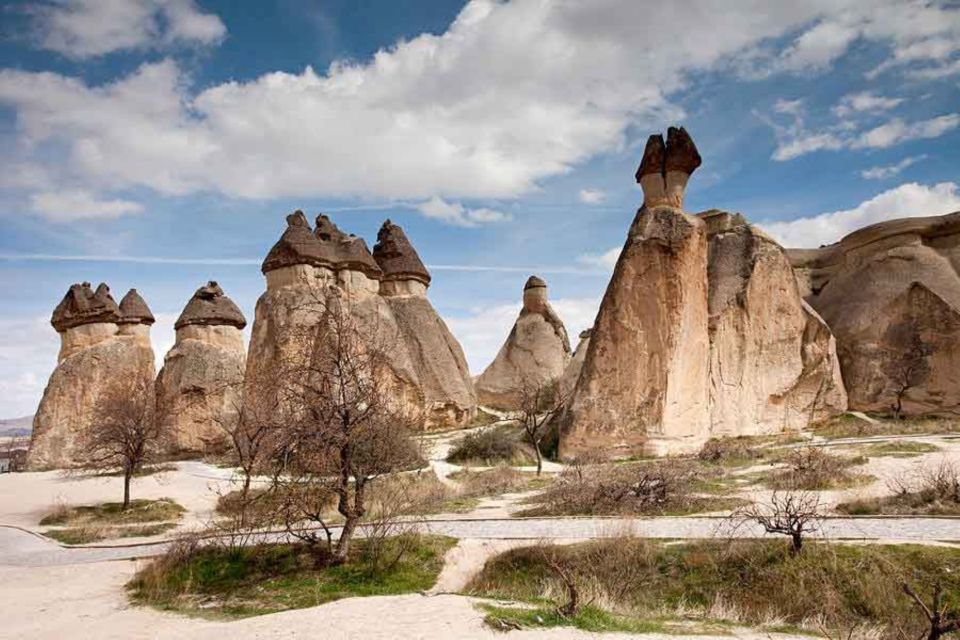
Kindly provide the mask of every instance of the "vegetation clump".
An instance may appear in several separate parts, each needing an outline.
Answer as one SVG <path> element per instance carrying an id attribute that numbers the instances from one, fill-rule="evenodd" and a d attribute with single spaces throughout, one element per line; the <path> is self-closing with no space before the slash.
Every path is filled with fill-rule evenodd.
<path id="1" fill-rule="evenodd" d="M 836 508 L 839 512 L 850 515 L 960 515 L 960 468 L 948 462 L 943 462 L 936 466 L 922 469 L 914 476 L 896 480 L 890 483 L 895 493 L 887 496 L 859 499 L 839 504 Z"/>
<path id="2" fill-rule="evenodd" d="M 75 526 L 85 524 L 111 525 L 178 520 L 186 510 L 170 498 L 162 498 L 157 500 L 138 499 L 131 501 L 129 507 L 124 509 L 122 503 L 111 502 L 94 505 L 74 506 L 58 505 L 38 523 L 43 526 Z"/>
<path id="3" fill-rule="evenodd" d="M 494 466 L 500 464 L 522 465 L 533 462 L 533 457 L 521 441 L 516 430 L 506 426 L 495 426 L 486 428 L 467 434 L 455 444 L 446 458 L 447 462 L 463 465 L 484 466 Z"/>
<path id="4" fill-rule="evenodd" d="M 815 491 L 853 486 L 866 481 L 869 477 L 850 468 L 866 463 L 868 459 L 862 456 L 848 457 L 837 456 L 824 451 L 822 447 L 808 446 L 790 450 L 784 457 L 785 468 L 771 476 L 765 483 L 773 489 Z"/>
<path id="5" fill-rule="evenodd" d="M 195 541 L 179 544 L 136 574 L 127 587 L 131 597 L 135 602 L 192 615 L 238 618 L 314 606 L 346 597 L 401 594 L 426 590 L 433 585 L 442 567 L 444 553 L 455 544 L 455 540 L 446 537 L 405 534 L 383 540 L 357 540 L 350 548 L 347 562 L 341 562 L 323 547 L 301 544 L 262 545 L 234 548 L 215 546 L 200 547 Z"/>
<path id="6" fill-rule="evenodd" d="M 606 612 L 607 620 L 654 624 L 672 618 L 762 625 L 772 620 L 807 631 L 846 630 L 858 625 L 877 627 L 880 638 L 898 639 L 900 630 L 915 638 L 928 624 L 901 586 L 908 579 L 917 584 L 941 584 L 944 602 L 955 603 L 960 599 L 960 549 L 914 546 L 865 546 L 810 543 L 802 554 L 795 554 L 781 541 L 702 541 L 682 543 L 664 543 L 635 538 L 615 538 L 567 546 L 529 547 L 512 550 L 489 560 L 480 574 L 468 586 L 467 591 L 473 595 L 535 603 L 546 615 L 551 609 L 543 606 L 566 601 L 568 589 L 548 559 L 556 558 L 580 588 L 581 612 L 592 606 Z M 523 626 L 533 626 L 533 617 L 514 613 L 514 621 Z M 566 619 L 566 624 L 582 625 L 581 619 L 576 614 Z M 506 618 L 501 611 L 491 613 Z"/>
<path id="7" fill-rule="evenodd" d="M 699 452 L 697 456 L 700 461 L 726 466 L 743 466 L 761 461 L 765 454 L 756 445 L 755 439 L 747 437 L 725 437 L 723 438 L 712 438 L 706 442 Z"/>

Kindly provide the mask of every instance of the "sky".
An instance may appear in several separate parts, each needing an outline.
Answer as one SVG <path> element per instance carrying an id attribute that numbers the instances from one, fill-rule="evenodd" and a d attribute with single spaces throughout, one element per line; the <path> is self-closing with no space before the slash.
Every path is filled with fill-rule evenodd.
<path id="1" fill-rule="evenodd" d="M 496 354 L 519 310 L 522 284 L 534 272 L 548 280 L 552 303 L 573 336 L 591 324 L 641 195 L 633 176 L 648 134 L 685 125 L 705 159 L 687 187 L 686 210 L 721 209 L 740 212 L 790 247 L 819 247 L 867 224 L 898 217 L 935 215 L 960 210 L 960 4 L 895 0 L 740 1 L 532 0 L 492 1 L 298 0 L 6 0 L 0 11 L 0 419 L 33 414 L 56 360 L 59 338 L 49 324 L 50 313 L 73 282 L 108 283 L 117 299 L 135 286 L 158 316 L 152 334 L 159 365 L 174 339 L 173 322 L 196 287 L 216 279 L 252 322 L 256 300 L 266 287 L 258 265 L 283 230 L 287 212 L 326 213 L 345 231 L 375 242 L 376 231 L 387 217 L 403 227 L 434 275 L 429 298 L 463 345 L 473 374 L 480 373 Z"/>

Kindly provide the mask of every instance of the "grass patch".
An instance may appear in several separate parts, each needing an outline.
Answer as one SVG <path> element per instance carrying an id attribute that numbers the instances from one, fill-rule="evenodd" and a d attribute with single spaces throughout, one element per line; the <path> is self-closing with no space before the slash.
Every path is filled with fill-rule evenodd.
<path id="1" fill-rule="evenodd" d="M 814 434 L 829 439 L 895 435 L 948 434 L 960 434 L 960 421 L 949 418 L 928 418 L 920 417 L 897 420 L 887 419 L 879 419 L 875 425 L 849 414 L 843 414 L 825 421 L 813 427 Z"/>
<path id="2" fill-rule="evenodd" d="M 158 500 L 148 500 L 144 499 L 132 500 L 127 510 L 122 510 L 122 503 L 105 503 L 94 505 L 69 507 L 61 504 L 39 521 L 39 525 L 46 526 L 109 525 L 172 521 L 179 520 L 185 511 L 183 507 L 171 499 L 163 498 Z"/>
<path id="3" fill-rule="evenodd" d="M 613 614 L 593 606 L 582 607 L 574 616 L 562 616 L 552 607 L 524 608 L 504 607 L 483 604 L 479 606 L 486 612 L 484 623 L 495 630 L 502 631 L 526 628 L 548 628 L 564 626 L 570 626 L 590 632 L 627 633 L 668 633 L 670 630 L 664 622 L 635 619 L 631 617 Z"/>
<path id="4" fill-rule="evenodd" d="M 919 456 L 940 451 L 940 447 L 930 443 L 910 441 L 892 441 L 888 442 L 878 443 L 859 447 L 858 450 L 864 455 L 868 457 L 886 457 L 907 458 Z"/>
<path id="5" fill-rule="evenodd" d="M 238 618 L 315 606 L 347 597 L 401 594 L 424 591 L 433 585 L 442 568 L 444 553 L 456 543 L 455 539 L 438 536 L 414 536 L 413 539 L 387 539 L 377 552 L 389 557 L 403 545 L 404 552 L 395 563 L 386 563 L 374 556 L 366 540 L 355 540 L 348 564 L 327 567 L 317 553 L 302 545 L 263 545 L 234 549 L 215 547 L 176 549 L 141 570 L 126 586 L 133 602 L 191 615 Z"/>
<path id="6" fill-rule="evenodd" d="M 58 529 L 49 529 L 44 531 L 44 535 L 67 545 L 82 545 L 107 540 L 138 537 L 149 537 L 156 536 L 176 528 L 177 524 L 172 522 L 113 527 L 98 525 L 88 525 L 77 527 Z"/>
<path id="7" fill-rule="evenodd" d="M 516 466 L 530 464 L 535 460 L 533 452 L 521 441 L 521 433 L 517 428 L 502 425 L 483 429 L 466 435 L 456 442 L 447 456 L 446 461 L 456 464 L 468 466 L 494 466 L 500 464 L 506 464 Z"/>
<path id="8" fill-rule="evenodd" d="M 565 601 L 565 589 L 546 559 L 547 552 L 560 561 L 578 584 L 583 602 L 601 603 L 608 615 L 657 620 L 676 618 L 754 625 L 776 623 L 811 632 L 818 631 L 815 620 L 820 616 L 831 629 L 849 628 L 855 624 L 875 625 L 885 630 L 883 638 L 896 638 L 895 624 L 916 635 L 922 628 L 921 617 L 899 586 L 904 579 L 926 592 L 936 580 L 942 583 L 948 603 L 960 601 L 960 549 L 917 546 L 867 546 L 809 543 L 798 557 L 791 554 L 783 541 L 701 541 L 676 544 L 623 537 L 566 546 L 530 547 L 512 550 L 489 560 L 480 574 L 466 588 L 471 595 L 535 603 L 538 612 L 546 604 L 558 605 Z M 529 625 L 529 618 L 517 622 Z"/>

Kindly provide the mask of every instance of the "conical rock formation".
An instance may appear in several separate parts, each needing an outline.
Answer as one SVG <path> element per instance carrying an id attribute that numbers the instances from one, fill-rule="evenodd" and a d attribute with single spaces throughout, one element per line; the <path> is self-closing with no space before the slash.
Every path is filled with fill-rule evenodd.
<path id="1" fill-rule="evenodd" d="M 176 342 L 166 355 L 156 383 L 156 416 L 176 453 L 202 453 L 220 445 L 239 416 L 246 355 L 242 332 L 247 322 L 242 313 L 216 282 L 211 281 L 197 290 L 188 302 L 175 324 Z"/>
<path id="2" fill-rule="evenodd" d="M 476 386 L 479 401 L 483 405 L 503 410 L 518 409 L 522 389 L 547 384 L 560 378 L 571 358 L 568 335 L 560 318 L 547 302 L 547 283 L 537 276 L 530 276 L 523 289 L 523 306 L 519 316 L 494 360 L 477 379 Z"/>
<path id="3" fill-rule="evenodd" d="M 51 375 L 34 419 L 30 448 L 27 459 L 28 467 L 34 470 L 71 467 L 78 462 L 78 447 L 84 434 L 97 426 L 101 400 L 118 394 L 143 394 L 143 401 L 152 407 L 154 358 L 149 336 L 149 326 L 154 320 L 145 301 L 132 289 L 118 306 L 110 294 L 108 286 L 101 283 L 95 291 L 86 283 L 72 285 L 53 313 L 51 323 L 61 336 L 61 346 L 57 366 Z"/>

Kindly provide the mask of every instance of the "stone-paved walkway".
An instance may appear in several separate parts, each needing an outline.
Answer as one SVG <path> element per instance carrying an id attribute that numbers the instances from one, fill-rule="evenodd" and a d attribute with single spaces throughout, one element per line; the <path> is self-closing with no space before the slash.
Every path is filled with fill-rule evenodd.
<path id="1" fill-rule="evenodd" d="M 435 519 L 427 521 L 423 526 L 424 531 L 464 539 L 488 540 L 591 539 L 629 534 L 649 538 L 698 539 L 737 537 L 763 537 L 763 531 L 752 523 L 735 526 L 729 519 L 701 517 L 658 517 L 654 518 L 579 518 L 481 519 L 459 520 Z M 0 526 L 0 566 L 46 566 L 75 564 L 146 557 L 162 553 L 169 543 L 127 546 L 95 546 L 67 548 L 47 539 L 20 529 Z M 842 540 L 880 541 L 928 544 L 945 542 L 960 543 L 960 519 L 952 518 L 826 518 L 816 536 Z M 283 534 L 268 534 L 261 538 L 265 541 L 279 541 Z"/>

